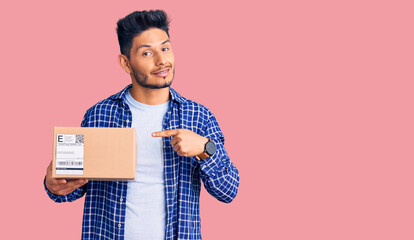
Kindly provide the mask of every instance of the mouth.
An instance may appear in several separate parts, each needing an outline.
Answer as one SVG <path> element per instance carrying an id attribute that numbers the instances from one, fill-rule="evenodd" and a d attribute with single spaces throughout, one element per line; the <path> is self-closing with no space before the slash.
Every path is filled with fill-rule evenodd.
<path id="1" fill-rule="evenodd" d="M 166 69 L 162 69 L 158 71 L 151 73 L 154 75 L 160 77 L 165 77 L 169 74 L 170 68 L 164 68 Z"/>

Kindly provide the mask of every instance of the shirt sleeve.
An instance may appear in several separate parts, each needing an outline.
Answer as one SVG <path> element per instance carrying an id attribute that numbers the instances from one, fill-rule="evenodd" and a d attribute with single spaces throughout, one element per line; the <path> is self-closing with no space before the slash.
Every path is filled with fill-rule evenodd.
<path id="1" fill-rule="evenodd" d="M 239 183 L 239 173 L 237 169 L 231 161 L 224 147 L 224 137 L 220 129 L 215 117 L 211 114 L 206 127 L 205 136 L 213 141 L 216 145 L 216 152 L 210 157 L 200 161 L 200 175 L 207 191 L 214 197 L 220 201 L 227 203 L 231 202 L 237 195 Z"/>

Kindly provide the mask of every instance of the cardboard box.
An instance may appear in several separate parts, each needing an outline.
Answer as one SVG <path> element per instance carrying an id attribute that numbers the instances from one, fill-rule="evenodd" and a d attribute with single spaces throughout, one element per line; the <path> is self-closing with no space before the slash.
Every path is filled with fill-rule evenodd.
<path id="1" fill-rule="evenodd" d="M 119 179 L 135 179 L 137 152 L 136 133 L 135 128 L 101 128 L 67 127 L 54 127 L 54 131 L 52 173 L 52 178 L 81 179 L 79 178 L 108 180 Z"/>

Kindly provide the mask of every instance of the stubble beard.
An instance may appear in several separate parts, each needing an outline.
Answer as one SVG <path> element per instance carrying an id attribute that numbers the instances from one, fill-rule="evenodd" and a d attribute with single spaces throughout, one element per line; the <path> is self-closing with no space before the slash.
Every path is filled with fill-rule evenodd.
<path id="1" fill-rule="evenodd" d="M 137 83 L 141 86 L 145 88 L 152 89 L 160 89 L 168 87 L 172 84 L 175 74 L 175 67 L 173 70 L 173 75 L 171 81 L 167 82 L 165 81 L 162 83 L 158 84 L 149 84 L 148 81 L 148 75 L 145 74 L 133 68 L 132 67 L 132 71 L 135 79 Z M 167 78 L 165 77 L 164 77 L 164 80 Z"/>

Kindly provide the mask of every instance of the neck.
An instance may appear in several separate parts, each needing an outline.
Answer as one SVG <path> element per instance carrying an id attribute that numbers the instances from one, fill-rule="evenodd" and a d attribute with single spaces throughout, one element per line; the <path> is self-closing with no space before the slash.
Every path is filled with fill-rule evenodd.
<path id="1" fill-rule="evenodd" d="M 169 89 L 168 87 L 160 89 L 153 89 L 145 88 L 141 86 L 137 83 L 133 81 L 131 90 L 130 91 L 131 96 L 137 101 L 144 104 L 151 105 L 157 105 L 165 103 L 169 101 Z"/>

